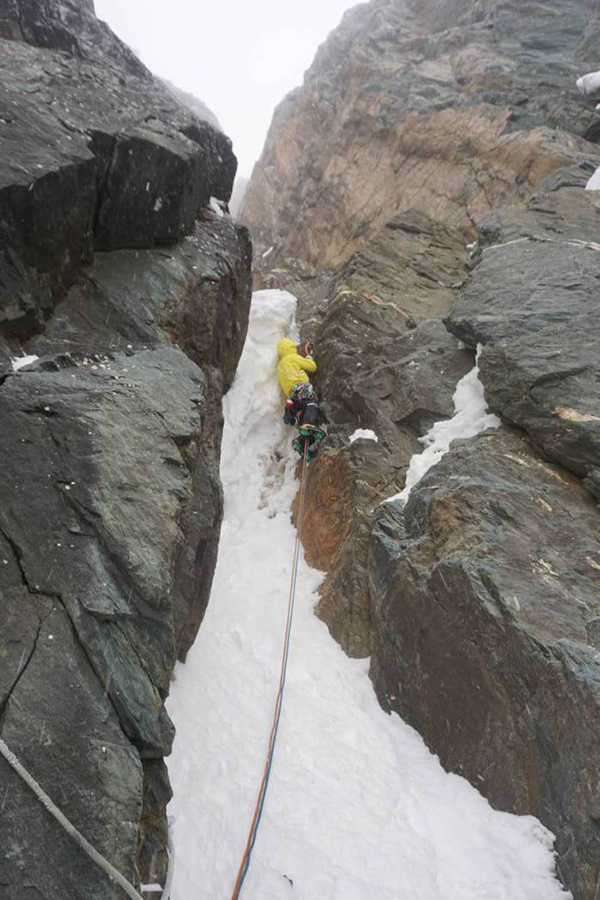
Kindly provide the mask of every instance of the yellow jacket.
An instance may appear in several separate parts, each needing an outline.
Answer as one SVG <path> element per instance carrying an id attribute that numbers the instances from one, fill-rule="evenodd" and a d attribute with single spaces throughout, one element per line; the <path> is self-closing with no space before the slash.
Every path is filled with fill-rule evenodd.
<path id="1" fill-rule="evenodd" d="M 278 342 L 277 349 L 279 360 L 277 372 L 279 383 L 285 395 L 289 397 L 294 386 L 300 382 L 306 383 L 310 381 L 307 372 L 314 372 L 318 369 L 316 363 L 311 359 L 300 356 L 297 352 L 297 346 L 291 339 L 283 339 Z"/>

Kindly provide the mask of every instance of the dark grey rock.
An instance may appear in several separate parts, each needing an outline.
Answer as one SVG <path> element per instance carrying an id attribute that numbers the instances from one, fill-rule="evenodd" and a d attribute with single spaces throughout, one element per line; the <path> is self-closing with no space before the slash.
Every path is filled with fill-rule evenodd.
<path id="1" fill-rule="evenodd" d="M 562 167 L 557 169 L 539 183 L 538 187 L 540 191 L 549 191 L 554 192 L 564 190 L 570 188 L 584 188 L 597 167 L 592 162 L 584 161 L 580 166 Z"/>
<path id="2" fill-rule="evenodd" d="M 66 352 L 53 357 L 49 351 L 62 343 L 51 328 L 39 362 L 6 379 L 0 390 L 0 458 L 4 459 L 0 520 L 7 565 L 0 560 L 0 577 L 11 577 L 29 595 L 52 598 L 68 616 L 84 656 L 127 747 L 126 735 L 143 758 L 160 758 L 169 751 L 173 730 L 163 707 L 178 650 L 182 657 L 191 643 L 203 615 L 214 568 L 222 510 L 218 465 L 221 419 L 219 399 L 241 349 L 247 317 L 248 257 L 234 242 L 234 252 L 203 273 L 210 286 L 202 307 L 202 278 L 189 286 L 186 261 L 204 262 L 198 248 L 183 248 L 171 270 L 146 250 L 148 278 L 156 279 L 153 330 L 146 324 L 141 335 L 128 333 L 135 307 L 135 291 L 130 292 L 131 308 L 123 303 L 128 270 L 123 263 L 114 267 L 112 316 L 98 332 L 103 352 L 85 350 L 95 332 L 94 322 L 87 321 L 89 332 L 73 327 L 87 320 L 75 297 L 68 300 L 60 324 L 67 329 Z M 158 295 L 161 284 L 170 287 L 161 300 L 182 315 L 189 306 L 187 321 L 201 322 L 206 338 L 195 345 L 197 359 L 205 364 L 205 373 L 177 348 L 165 346 Z M 164 805 L 145 810 L 141 834 L 140 871 L 160 872 L 166 861 Z M 36 618 L 26 617 L 25 606 L 11 623 L 6 693 L 19 675 L 35 639 Z M 68 894 L 57 873 L 56 892 L 51 878 L 46 897 L 106 897 L 106 883 L 82 876 L 81 893 Z M 213 334 L 228 298 L 229 336 Z M 45 867 L 45 843 L 32 846 L 33 866 Z M 53 724 L 62 743 L 70 740 L 69 721 Z M 70 790 L 57 776 L 44 782 L 49 792 Z M 15 826 L 7 806 L 2 828 L 12 836 Z M 137 846 L 138 815 L 130 829 L 133 855 Z M 10 870 L 15 899 L 24 885 Z M 141 791 L 139 770 L 127 790 Z M 218 268 L 226 258 L 229 262 L 220 285 Z M 32 757 L 44 749 L 30 739 Z M 58 701 L 48 697 L 48 720 Z M 136 268 L 132 262 L 128 282 L 134 286 Z M 112 283 L 98 280 L 109 297 Z M 136 344 L 123 346 L 122 332 Z M 76 858 L 81 852 L 71 844 L 70 853 Z M 77 860 L 67 870 L 81 867 Z M 151 349 L 142 349 L 145 337 Z"/>
<path id="3" fill-rule="evenodd" d="M 123 733 L 113 707 L 91 667 L 59 598 L 45 596 L 34 587 L 30 593 L 18 575 L 12 587 L 2 591 L 0 598 L 3 620 L 19 606 L 36 624 L 35 640 L 22 659 L 18 680 L 0 708 L 3 740 L 84 836 L 126 876 L 135 882 L 138 823 L 142 806 L 142 772 L 140 758 Z M 117 900 L 123 895 L 91 860 L 81 852 L 4 760 L 0 760 L 0 792 L 3 798 L 1 819 L 3 840 L 0 855 L 0 892 L 5 900 L 20 900 L 26 895 L 83 900 L 90 897 Z"/>
<path id="4" fill-rule="evenodd" d="M 374 530 L 369 570 L 372 602 L 373 646 L 371 673 L 382 706 L 401 715 L 420 732 L 446 768 L 466 776 L 499 808 L 538 816 L 556 835 L 560 872 L 577 897 L 592 896 L 600 866 L 600 846 L 594 816 L 600 767 L 598 759 L 600 663 L 597 622 L 600 579 L 600 513 L 577 480 L 560 469 L 539 460 L 522 437 L 504 428 L 456 445 L 412 492 L 401 521 L 401 509 L 384 509 Z"/>
<path id="5" fill-rule="evenodd" d="M 529 238 L 540 241 L 569 241 L 594 243 L 600 219 L 600 213 L 595 202 L 593 192 L 584 192 L 580 189 L 564 190 L 558 193 L 549 193 L 539 188 L 524 204 L 517 206 L 506 206 L 497 208 L 478 223 L 478 251 L 484 248 L 524 238 Z"/>
<path id="6" fill-rule="evenodd" d="M 190 92 L 185 91 L 178 87 L 167 79 L 162 79 L 163 83 L 178 102 L 189 109 L 196 117 L 203 121 L 207 121 L 211 125 L 218 130 L 222 132 L 223 130 L 216 116 L 200 99 Z"/>
<path id="7" fill-rule="evenodd" d="M 0 734 L 84 835 L 133 883 L 164 880 L 167 855 L 166 805 L 170 790 L 163 757 L 170 751 L 174 727 L 163 709 L 176 657 L 184 658 L 201 622 L 211 585 L 222 513 L 219 465 L 222 393 L 231 384 L 246 332 L 250 294 L 251 247 L 246 231 L 206 208 L 211 194 L 227 202 L 236 167 L 229 139 L 184 109 L 94 15 L 91 0 L 30 0 L 17 4 L 8 0 L 0 8 L 0 619 Z M 33 893 L 48 900 L 119 900 L 122 894 L 40 808 L 39 803 L 2 762 L 0 769 L 0 895 L 13 900 Z M 13 374 L 11 356 L 36 353 L 39 360 Z"/>
<path id="8" fill-rule="evenodd" d="M 147 883 L 156 883 L 162 881 L 162 874 L 168 866 L 168 827 L 166 813 L 166 807 L 172 795 L 167 769 L 163 761 L 158 759 L 143 760 L 143 790 L 145 814 L 139 836 L 140 851 L 140 868 L 146 875 Z M 176 864 L 173 858 L 171 865 Z"/>
<path id="9" fill-rule="evenodd" d="M 228 139 L 205 122 L 201 122 L 178 128 L 157 120 L 140 122 L 119 133 L 114 142 L 99 196 L 95 232 L 95 247 L 100 250 L 172 244 L 192 230 L 194 222 L 213 194 L 227 200 L 231 192 L 235 166 Z M 230 158 L 231 179 L 217 171 L 219 154 Z M 106 141 L 106 134 L 100 132 L 100 147 Z M 98 145 L 98 134 L 94 134 L 93 147 Z"/>
<path id="10" fill-rule="evenodd" d="M 40 330 L 56 302 L 63 297 L 81 266 L 91 260 L 92 247 L 111 249 L 172 244 L 193 230 L 194 222 L 212 195 L 228 201 L 237 167 L 229 139 L 206 122 L 198 120 L 138 63 L 124 68 L 123 45 L 98 23 L 103 40 L 83 40 L 85 53 L 72 55 L 55 49 L 40 49 L 18 40 L 0 40 L 0 249 L 0 330 L 25 336 Z M 50 15 L 65 24 L 69 16 Z M 56 7 L 32 3 L 36 10 Z"/>
<path id="11" fill-rule="evenodd" d="M 600 500 L 600 469 L 594 468 L 588 472 L 588 476 L 583 481 L 584 484 L 593 496 Z"/>
<path id="12" fill-rule="evenodd" d="M 94 55 L 99 51 L 103 52 L 129 74 L 148 76 L 148 71 L 129 48 L 117 38 L 107 25 L 96 18 L 93 0 L 60 0 L 56 3 L 43 0 L 4 0 L 0 13 L 0 37 L 23 41 L 38 47 L 61 51 L 78 57 L 87 58 Z"/>
<path id="13" fill-rule="evenodd" d="M 439 316 L 454 298 L 450 292 L 454 284 L 464 278 L 465 244 L 464 238 L 457 230 L 446 227 L 417 209 L 397 215 L 389 221 L 377 236 L 357 250 L 333 273 L 330 285 L 330 294 L 349 288 L 359 293 L 364 293 L 386 303 L 393 303 L 405 316 L 407 328 L 414 327 L 414 323 L 428 317 Z"/>
<path id="14" fill-rule="evenodd" d="M 600 465 L 600 334 L 597 313 L 598 254 L 600 247 L 595 241 L 598 212 L 592 200 L 579 192 L 576 205 L 539 208 L 541 203 L 523 213 L 516 208 L 484 224 L 484 234 L 493 231 L 497 242 L 485 247 L 470 284 L 464 289 L 447 322 L 451 331 L 472 346 L 478 343 L 485 345 L 479 363 L 490 407 L 511 422 L 525 429 L 546 457 L 561 463 L 581 477 Z"/>
<path id="15" fill-rule="evenodd" d="M 455 294 L 451 285 L 466 277 L 464 242 L 459 234 L 433 222 L 425 215 L 413 212 L 390 221 L 382 234 L 355 253 L 331 278 L 328 300 L 316 306 L 301 332 L 315 341 L 319 369 L 315 381 L 323 399 L 322 406 L 331 427 L 327 443 L 309 487 L 304 544 L 310 562 L 328 573 L 322 586 L 317 611 L 341 645 L 352 657 L 370 654 L 370 605 L 367 578 L 367 554 L 374 507 L 403 488 L 405 473 L 412 455 L 422 449 L 419 440 L 437 420 L 452 415 L 455 384 L 473 366 L 473 355 L 448 334 L 438 316 L 449 308 Z M 361 441 L 348 445 L 348 437 L 358 428 L 374 430 L 379 442 Z"/>
<path id="16" fill-rule="evenodd" d="M 173 248 L 97 253 L 94 261 L 56 310 L 43 335 L 30 342 L 29 347 L 37 354 L 71 351 L 76 354 L 123 352 L 155 347 L 172 340 L 194 361 L 221 373 L 225 390 L 230 386 L 247 327 L 250 295 L 248 281 L 251 262 L 251 247 L 246 230 L 226 219 L 211 214 L 195 225 L 194 232 Z"/>
<path id="17" fill-rule="evenodd" d="M 176 524 L 180 508 L 191 502 L 191 476 L 176 441 L 191 441 L 199 434 L 206 401 L 206 382 L 200 370 L 177 349 L 158 349 L 96 362 L 84 360 L 76 370 L 20 374 L 6 382 L 0 394 L 1 417 L 5 426 L 0 443 L 5 475 L 2 497 L 2 530 L 19 550 L 22 572 L 30 589 L 61 598 L 78 635 L 119 716 L 124 730 L 145 755 L 167 754 L 173 734 L 161 708 L 175 659 L 173 612 L 169 602 L 172 557 L 183 536 Z"/>

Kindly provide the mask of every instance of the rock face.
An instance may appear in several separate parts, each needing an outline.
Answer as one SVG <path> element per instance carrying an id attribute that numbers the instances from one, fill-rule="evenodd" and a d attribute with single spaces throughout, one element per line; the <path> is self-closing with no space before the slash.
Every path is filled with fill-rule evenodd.
<path id="1" fill-rule="evenodd" d="M 2 145 L 0 173 L 0 541 L 0 733 L 8 745 L 87 839 L 134 883 L 163 881 L 167 861 L 165 806 L 171 794 L 163 758 L 169 753 L 174 729 L 163 707 L 176 658 L 184 658 L 202 620 L 209 594 L 222 514 L 219 468 L 222 394 L 231 384 L 246 332 L 249 302 L 251 247 L 246 230 L 206 208 L 211 195 L 228 200 L 236 166 L 229 139 L 182 108 L 93 14 L 92 3 L 6 3 L 0 15 L 0 138 Z M 0 761 L 1 812 L 0 893 L 7 900 L 19 900 L 32 891 L 49 900 L 116 900 L 123 895 L 54 822 L 4 762 Z M 13 372 L 13 355 L 37 354 L 38 360 Z"/>
<path id="2" fill-rule="evenodd" d="M 449 770 L 465 775 L 500 809 L 537 815 L 556 835 L 557 871 L 576 900 L 595 900 L 600 880 L 598 705 L 600 678 L 599 629 L 600 438 L 599 337 L 597 310 L 599 201 L 583 187 L 599 162 L 597 98 L 577 93 L 575 77 L 597 67 L 599 8 L 592 0 L 522 4 L 507 0 L 375 0 L 350 11 L 320 50 L 302 85 L 280 105 L 246 195 L 241 217 L 250 225 L 261 251 L 256 279 L 266 285 L 299 291 L 302 335 L 315 341 L 320 392 L 330 434 L 311 476 L 303 535 L 308 560 L 327 571 L 317 611 L 348 654 L 371 657 L 371 675 L 382 706 L 413 723 Z M 409 461 L 434 421 L 452 416 L 454 386 L 471 366 L 478 344 L 480 376 L 489 406 L 505 422 L 498 431 L 457 443 L 403 503 L 380 504 L 403 488 Z M 356 428 L 373 430 L 379 441 L 349 440 Z"/>
<path id="3" fill-rule="evenodd" d="M 595 197 L 568 186 L 557 193 L 537 193 L 524 205 L 499 209 L 481 223 L 478 248 L 468 255 L 458 233 L 416 214 L 394 219 L 378 238 L 361 248 L 331 277 L 330 299 L 318 305 L 302 327 L 317 344 L 323 405 L 331 432 L 309 489 L 304 537 L 308 560 L 327 571 L 317 610 L 348 654 L 372 656 L 371 674 L 382 706 L 403 716 L 420 731 L 447 768 L 465 775 L 499 808 L 536 815 L 557 834 L 558 872 L 576 898 L 593 898 L 600 870 L 600 838 L 595 814 L 600 771 L 595 735 L 600 668 L 597 641 L 600 514 L 591 495 L 598 496 L 595 430 L 600 409 L 596 393 L 599 328 L 594 314 L 597 243 L 591 240 L 598 212 Z M 510 428 L 460 445 L 432 470 L 407 504 L 378 505 L 402 487 L 408 463 L 433 421 L 452 415 L 454 386 L 474 361 L 444 328 L 441 319 L 470 347 L 483 343 L 479 365 L 491 409 L 528 432 L 532 444 Z M 358 427 L 372 429 L 380 440 L 348 443 L 349 435 Z"/>
<path id="4" fill-rule="evenodd" d="M 370 571 L 374 643 L 371 673 L 383 707 L 397 712 L 419 730 L 447 768 L 465 775 L 499 808 L 537 815 L 556 833 L 559 872 L 576 897 L 594 897 L 600 856 L 597 801 L 600 772 L 599 646 L 600 518 L 595 504 L 576 479 L 556 467 L 540 461 L 520 434 L 504 430 L 458 444 L 415 488 L 403 513 L 383 506 L 374 529 Z"/>
<path id="5" fill-rule="evenodd" d="M 340 26 L 321 47 L 301 86 L 278 106 L 261 159 L 255 169 L 245 197 L 240 219 L 250 226 L 262 249 L 273 246 L 272 264 L 289 255 L 319 266 L 338 264 L 396 214 L 416 207 L 472 236 L 476 220 L 498 203 L 526 197 L 532 187 L 558 168 L 588 166 L 589 145 L 580 139 L 594 131 L 597 120 L 593 99 L 579 96 L 574 83 L 587 65 L 594 68 L 600 51 L 595 0 L 553 0 L 522 5 L 514 0 L 442 0 L 373 0 L 346 13 Z"/>
<path id="6" fill-rule="evenodd" d="M 310 562 L 329 573 L 322 587 L 318 611 L 349 655 L 366 657 L 370 652 L 370 612 L 366 565 L 373 506 L 401 489 L 410 459 L 420 448 L 419 440 L 435 421 L 453 414 L 452 396 L 456 382 L 473 366 L 473 357 L 445 330 L 440 317 L 449 311 L 456 292 L 451 287 L 466 277 L 466 253 L 461 235 L 421 214 L 413 213 L 393 218 L 380 237 L 355 253 L 331 278 L 328 299 L 303 326 L 305 335 L 317 343 L 319 364 L 318 387 L 323 396 L 323 408 L 330 423 L 329 451 L 321 456 L 317 472 L 309 486 L 305 545 Z M 348 438 L 358 428 L 374 430 L 379 443 L 361 440 L 349 445 Z"/>
<path id="7" fill-rule="evenodd" d="M 512 208 L 495 215 L 482 223 L 482 252 L 477 274 L 455 307 L 448 323 L 451 330 L 470 344 L 485 344 L 480 365 L 490 405 L 508 420 L 527 431 L 543 454 L 584 478 L 591 489 L 600 482 L 600 331 L 597 324 L 597 289 L 600 245 L 595 241 L 600 215 L 600 205 L 594 192 L 588 192 L 575 203 L 570 191 L 561 196 L 535 197 L 526 209 Z"/>

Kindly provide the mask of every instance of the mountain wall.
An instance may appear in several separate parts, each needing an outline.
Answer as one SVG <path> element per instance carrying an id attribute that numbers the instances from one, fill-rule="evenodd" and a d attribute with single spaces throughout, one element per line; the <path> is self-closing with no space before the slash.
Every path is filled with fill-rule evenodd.
<path id="1" fill-rule="evenodd" d="M 231 384 L 246 332 L 250 294 L 251 245 L 246 230 L 208 207 L 211 196 L 227 205 L 237 167 L 229 139 L 180 105 L 94 14 L 92 0 L 8 0 L 0 6 L 0 576 L 0 736 L 83 835 L 133 883 L 163 882 L 167 859 L 165 806 L 171 794 L 163 758 L 170 752 L 174 729 L 163 707 L 176 658 L 184 658 L 200 624 L 209 595 L 223 510 L 219 470 L 222 394 Z M 107 900 L 124 896 L 42 809 L 32 794 L 0 758 L 0 895 L 7 900 L 35 894 L 49 900 Z M 15 370 L 14 360 L 25 354 L 39 357 Z"/>
<path id="2" fill-rule="evenodd" d="M 597 97 L 580 95 L 574 82 L 600 58 L 597 2 L 519 4 L 504 0 L 373 0 L 350 11 L 319 50 L 303 84 L 279 105 L 241 210 L 259 248 L 256 281 L 297 291 L 303 336 L 314 340 L 319 366 L 317 381 L 329 427 L 328 441 L 311 476 L 303 537 L 308 560 L 326 571 L 317 612 L 349 655 L 371 657 L 371 677 L 382 707 L 414 724 L 448 769 L 466 776 L 499 809 L 535 815 L 556 834 L 557 872 L 577 900 L 595 900 L 600 874 L 599 634 L 600 542 L 600 425 L 598 300 L 600 201 L 583 187 L 599 163 Z M 498 429 L 456 443 L 404 501 L 384 502 L 402 490 L 410 461 L 433 423 L 453 416 L 455 384 L 474 365 L 476 347 L 487 406 L 503 421 Z M 372 429 L 378 440 L 349 440 L 356 429 Z"/>
<path id="3" fill-rule="evenodd" d="M 579 138 L 597 136 L 595 104 L 578 96 L 575 81 L 587 66 L 594 68 L 598 54 L 598 9 L 595 0 L 537 2 L 524 5 L 506 0 L 435 2 L 428 0 L 374 0 L 351 9 L 319 51 L 300 88 L 288 95 L 277 108 L 265 145 L 244 200 L 241 217 L 264 248 L 275 246 L 272 262 L 290 256 L 321 267 L 340 263 L 367 238 L 377 233 L 394 214 L 415 207 L 457 228 L 472 241 L 477 220 L 497 204 L 525 197 L 534 185 L 559 168 L 585 165 L 586 146 Z"/>

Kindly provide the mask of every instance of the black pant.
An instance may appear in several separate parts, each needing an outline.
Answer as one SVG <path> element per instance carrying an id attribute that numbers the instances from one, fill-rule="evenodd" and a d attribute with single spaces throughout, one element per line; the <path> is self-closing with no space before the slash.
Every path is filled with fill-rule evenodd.
<path id="1" fill-rule="evenodd" d="M 320 412 L 316 394 L 311 383 L 300 383 L 293 388 L 289 398 L 292 404 L 290 420 L 290 424 L 295 424 L 296 420 L 299 425 L 311 425 L 316 426 L 318 423 Z"/>

